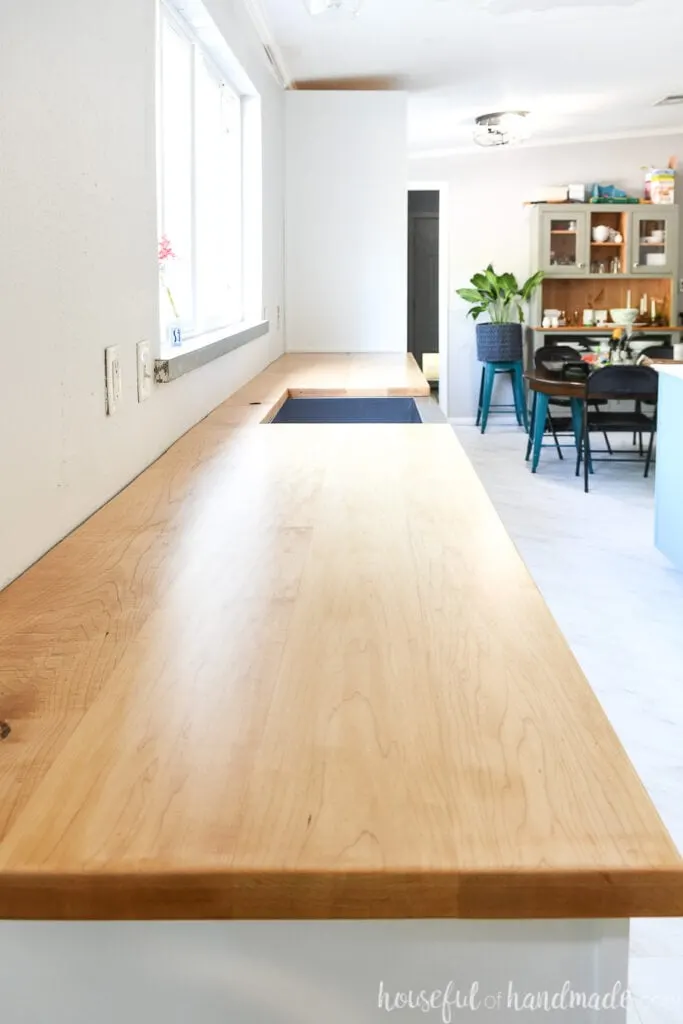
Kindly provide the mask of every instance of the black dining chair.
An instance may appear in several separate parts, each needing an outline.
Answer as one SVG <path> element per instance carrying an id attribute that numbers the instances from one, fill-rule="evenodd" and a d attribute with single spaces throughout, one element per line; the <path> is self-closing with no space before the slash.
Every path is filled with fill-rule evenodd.
<path id="1" fill-rule="evenodd" d="M 593 462 L 608 460 L 595 459 L 590 444 L 590 432 L 645 433 L 650 435 L 645 465 L 644 476 L 648 476 L 652 459 L 656 429 L 656 412 L 658 375 L 650 366 L 612 365 L 594 371 L 587 379 L 583 415 L 582 435 L 577 455 L 576 473 L 579 477 L 582 461 L 584 470 L 584 491 L 589 492 L 589 473 Z M 594 412 L 594 403 L 599 400 L 605 402 L 612 400 L 636 400 L 634 410 L 618 411 L 607 411 L 601 408 Z M 650 416 L 641 411 L 644 401 L 654 406 L 654 413 Z M 643 453 L 636 458 L 620 456 L 620 461 L 639 461 Z M 609 456 L 614 454 L 610 448 Z"/>
<path id="2" fill-rule="evenodd" d="M 654 360 L 669 360 L 673 359 L 673 346 L 670 344 L 658 344 L 649 346 L 639 352 L 639 357 L 645 356 Z M 640 456 L 643 452 L 643 444 L 642 433 L 633 433 L 632 445 L 636 445 L 636 439 L 638 439 Z M 636 411 L 642 411 L 642 406 L 640 402 L 636 402 Z"/>
<path id="3" fill-rule="evenodd" d="M 673 346 L 670 344 L 665 345 L 660 344 L 648 346 L 639 353 L 639 356 L 646 356 L 651 359 L 656 360 L 669 360 L 673 359 Z"/>
<path id="4" fill-rule="evenodd" d="M 540 347 L 534 354 L 534 363 L 536 371 L 545 371 L 552 375 L 565 376 L 567 365 L 576 364 L 582 369 L 587 365 L 582 362 L 580 352 L 572 346 L 557 344 L 548 344 Z M 562 447 L 557 435 L 571 434 L 573 443 L 563 446 L 574 448 L 573 427 L 569 412 L 571 403 L 568 398 L 552 396 L 549 400 L 548 418 L 547 422 L 548 430 L 552 433 L 559 458 L 563 460 Z M 553 407 L 565 410 L 565 415 L 560 419 L 552 414 Z M 526 457 L 528 462 L 531 450 L 533 430 L 530 430 Z M 607 434 L 604 435 L 606 446 L 610 451 L 610 444 Z M 532 422 L 535 412 L 535 408 L 532 408 Z M 599 405 L 605 403 L 595 403 L 596 409 Z M 534 392 L 534 407 L 536 397 Z"/>

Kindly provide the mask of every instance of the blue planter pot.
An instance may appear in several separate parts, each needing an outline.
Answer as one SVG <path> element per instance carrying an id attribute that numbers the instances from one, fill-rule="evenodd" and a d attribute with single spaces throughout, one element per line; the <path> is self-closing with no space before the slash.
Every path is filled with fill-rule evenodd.
<path id="1" fill-rule="evenodd" d="M 495 361 L 514 361 L 522 359 L 523 349 L 523 341 L 522 324 L 476 324 L 477 354 L 478 360 L 482 362 Z"/>

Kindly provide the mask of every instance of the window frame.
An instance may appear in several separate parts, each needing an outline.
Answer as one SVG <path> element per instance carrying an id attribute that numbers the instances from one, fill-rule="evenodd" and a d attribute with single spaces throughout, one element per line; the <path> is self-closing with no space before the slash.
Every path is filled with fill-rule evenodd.
<path id="1" fill-rule="evenodd" d="M 238 87 L 221 69 L 191 26 L 168 0 L 158 0 L 156 137 L 157 177 L 157 220 L 159 237 L 166 233 L 164 223 L 166 204 L 164 145 L 164 96 L 163 89 L 164 55 L 163 35 L 165 22 L 188 44 L 190 56 L 190 127 L 191 148 L 190 175 L 190 246 L 191 318 L 181 318 L 183 339 L 195 343 L 205 335 L 212 336 L 221 331 L 232 331 L 245 321 L 245 187 L 244 96 Z M 198 156 L 196 135 L 197 113 L 197 61 L 202 61 L 206 70 L 222 92 L 224 90 L 239 107 L 238 163 L 239 169 L 239 188 L 235 203 L 238 214 L 239 257 L 237 315 L 199 322 L 198 295 L 198 272 L 199 258 L 197 248 L 197 174 Z M 160 314 L 161 350 L 168 345 L 163 331 L 164 319 Z"/>

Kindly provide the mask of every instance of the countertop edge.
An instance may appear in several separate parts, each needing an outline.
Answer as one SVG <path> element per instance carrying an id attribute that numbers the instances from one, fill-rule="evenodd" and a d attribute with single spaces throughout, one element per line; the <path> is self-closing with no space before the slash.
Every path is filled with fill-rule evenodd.
<path id="1" fill-rule="evenodd" d="M 665 363 L 658 363 L 654 362 L 649 363 L 658 373 L 678 379 L 683 379 L 683 364 L 675 363 L 668 365 Z"/>
<path id="2" fill-rule="evenodd" d="M 581 919 L 683 916 L 683 860 L 679 866 L 647 869 L 554 869 L 375 872 L 310 872 L 222 871 L 117 874 L 85 873 L 75 875 L 29 872 L 0 872 L 0 918 L 32 920 L 237 920 L 470 919 Z"/>

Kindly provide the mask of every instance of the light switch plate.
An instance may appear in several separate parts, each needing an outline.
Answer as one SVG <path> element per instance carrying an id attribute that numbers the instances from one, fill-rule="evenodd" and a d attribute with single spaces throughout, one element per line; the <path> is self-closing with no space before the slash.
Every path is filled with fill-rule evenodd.
<path id="1" fill-rule="evenodd" d="M 137 381 L 138 401 L 142 402 L 148 399 L 152 393 L 153 372 L 152 359 L 150 343 L 147 341 L 141 341 L 137 343 Z"/>
<path id="2" fill-rule="evenodd" d="M 105 379 L 106 411 L 107 415 L 114 415 L 121 400 L 122 389 L 121 382 L 121 371 L 120 350 L 120 346 L 111 346 L 105 349 Z"/>

